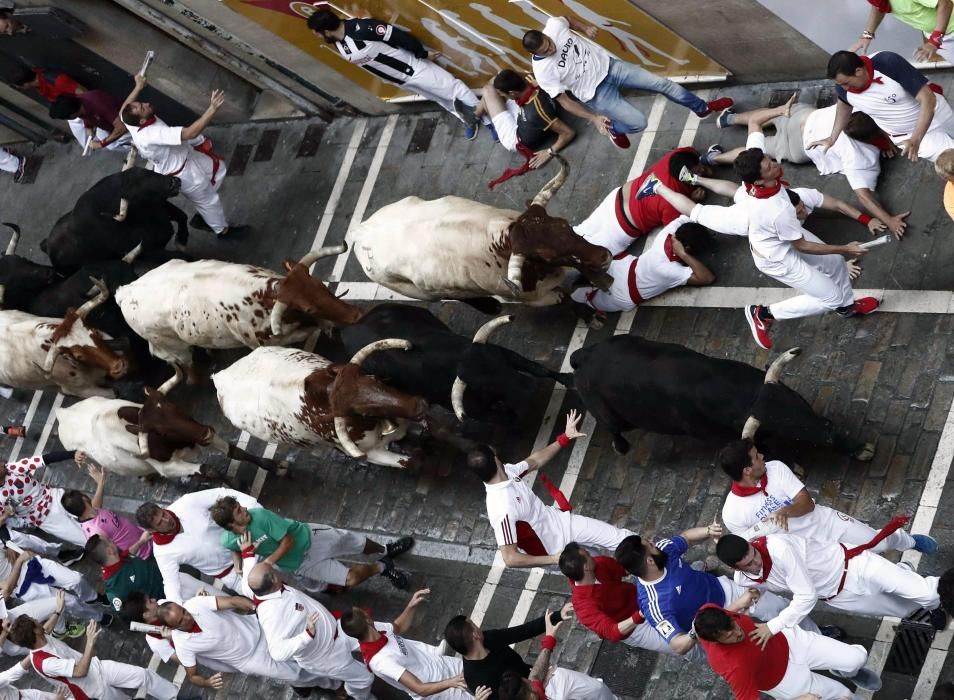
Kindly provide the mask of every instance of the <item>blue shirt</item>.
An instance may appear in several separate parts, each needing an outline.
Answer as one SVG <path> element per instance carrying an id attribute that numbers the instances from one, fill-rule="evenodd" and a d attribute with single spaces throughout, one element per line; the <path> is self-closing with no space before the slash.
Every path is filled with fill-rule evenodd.
<path id="1" fill-rule="evenodd" d="M 680 535 L 669 539 L 663 539 L 656 543 L 657 548 L 668 555 L 668 563 L 661 579 L 649 584 L 637 577 L 637 592 L 639 607 L 647 621 L 667 642 L 677 635 L 688 633 L 695 615 L 699 608 L 708 603 L 722 607 L 725 603 L 725 594 L 715 575 L 694 570 L 681 558 L 688 548 L 688 542 Z"/>

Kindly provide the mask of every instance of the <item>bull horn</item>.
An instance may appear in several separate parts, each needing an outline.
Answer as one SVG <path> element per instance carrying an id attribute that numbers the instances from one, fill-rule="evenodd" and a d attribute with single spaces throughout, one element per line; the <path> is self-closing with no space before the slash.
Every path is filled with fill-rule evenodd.
<path id="1" fill-rule="evenodd" d="M 128 152 L 123 165 L 121 169 L 121 172 L 131 169 L 134 165 L 136 161 L 138 154 L 136 148 L 131 146 Z"/>
<path id="2" fill-rule="evenodd" d="M 754 416 L 749 416 L 744 424 L 742 432 L 742 439 L 753 439 L 760 426 L 760 421 Z"/>
<path id="3" fill-rule="evenodd" d="M 346 252 L 348 248 L 347 244 L 343 244 L 332 246 L 326 246 L 319 249 L 313 250 L 306 254 L 298 263 L 305 267 L 311 267 L 318 259 L 334 255 L 340 255 Z"/>
<path id="4" fill-rule="evenodd" d="M 408 350 L 413 346 L 409 341 L 401 339 L 383 339 L 371 343 L 358 350 L 351 359 L 350 363 L 360 367 L 370 354 L 378 351 L 395 349 Z"/>
<path id="5" fill-rule="evenodd" d="M 12 223 L 4 222 L 3 225 L 11 229 L 13 233 L 6 249 L 5 255 L 14 255 L 20 238 L 20 227 L 17 225 Z"/>
<path id="6" fill-rule="evenodd" d="M 484 324 L 476 331 L 472 342 L 478 344 L 485 344 L 493 333 L 501 326 L 511 322 L 513 319 L 513 315 L 504 315 L 488 321 Z M 463 400 L 467 385 L 458 375 L 452 385 L 451 400 L 453 410 L 459 421 L 463 421 L 465 414 Z"/>
<path id="7" fill-rule="evenodd" d="M 150 458 L 150 453 L 148 443 L 148 433 L 140 428 L 138 434 L 138 441 L 140 456 L 144 458 Z"/>
<path id="8" fill-rule="evenodd" d="M 0 284 L 0 306 L 2 306 L 4 298 L 5 292 L 5 285 Z"/>
<path id="9" fill-rule="evenodd" d="M 97 293 L 96 297 L 87 301 L 76 311 L 76 315 L 81 319 L 85 319 L 88 314 L 94 309 L 104 303 L 109 297 L 109 291 L 103 280 L 91 277 L 89 279 L 93 282 L 94 286 L 89 293 Z"/>
<path id="10" fill-rule="evenodd" d="M 273 306 L 270 316 L 270 324 L 273 335 L 278 336 L 283 335 L 283 329 L 282 316 L 289 306 L 285 303 L 276 301 Z"/>
<path id="11" fill-rule="evenodd" d="M 182 368 L 176 364 L 175 369 L 175 375 L 158 387 L 157 391 L 161 394 L 165 395 L 173 388 L 180 383 L 184 375 Z"/>
<path id="12" fill-rule="evenodd" d="M 781 354 L 771 365 L 766 372 L 764 383 L 768 384 L 770 383 L 774 384 L 779 382 L 785 366 L 801 353 L 800 347 L 795 347 Z"/>
<path id="13" fill-rule="evenodd" d="M 569 167 L 567 161 L 560 154 L 553 157 L 560 161 L 560 170 L 557 175 L 548 182 L 533 199 L 531 205 L 538 205 L 545 208 L 554 194 L 558 191 L 565 181 L 569 171 Z"/>
<path id="14" fill-rule="evenodd" d="M 120 222 L 120 223 L 125 221 L 127 217 L 128 213 L 129 201 L 125 198 L 121 198 L 119 210 L 117 214 L 113 217 L 115 221 Z"/>
<path id="15" fill-rule="evenodd" d="M 122 257 L 122 261 L 127 264 L 132 264 L 139 255 L 141 253 L 143 245 L 141 241 L 136 247 L 129 251 L 126 255 Z"/>
<path id="16" fill-rule="evenodd" d="M 521 254 L 511 254 L 508 264 L 507 276 L 504 281 L 510 288 L 514 295 L 518 295 L 522 290 L 522 270 L 525 260 L 525 256 Z"/>
<path id="17" fill-rule="evenodd" d="M 334 417 L 334 426 L 337 438 L 341 444 L 342 449 L 350 456 L 354 458 L 360 458 L 365 456 L 365 454 L 350 437 L 348 430 L 347 420 L 343 417 Z"/>
<path id="18" fill-rule="evenodd" d="M 50 349 L 46 357 L 42 368 L 44 372 L 48 374 L 52 372 L 54 366 L 57 358 L 62 350 L 58 345 L 54 344 Z"/>

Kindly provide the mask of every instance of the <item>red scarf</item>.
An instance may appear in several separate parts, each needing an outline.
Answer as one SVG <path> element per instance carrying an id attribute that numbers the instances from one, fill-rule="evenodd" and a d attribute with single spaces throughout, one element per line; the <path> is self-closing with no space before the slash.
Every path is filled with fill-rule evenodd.
<path id="1" fill-rule="evenodd" d="M 145 128 L 155 123 L 157 118 L 153 115 L 148 118 L 144 121 L 140 122 L 138 126 L 140 130 Z"/>
<path id="2" fill-rule="evenodd" d="M 664 243 L 664 250 L 665 254 L 670 261 L 675 262 L 679 262 L 684 264 L 682 260 L 679 256 L 674 253 L 673 248 L 673 235 L 669 234 L 666 239 Z"/>
<path id="3" fill-rule="evenodd" d="M 859 56 L 860 59 L 864 67 L 868 73 L 868 80 L 862 88 L 856 89 L 850 87 L 846 87 L 847 92 L 855 94 L 861 93 L 865 91 L 870 87 L 872 83 L 883 84 L 882 78 L 874 76 L 874 68 L 871 58 L 866 56 Z"/>
<path id="4" fill-rule="evenodd" d="M 849 560 L 870 549 L 876 546 L 889 536 L 909 522 L 910 517 L 905 515 L 896 515 L 868 542 L 850 549 L 846 549 L 846 560 Z"/>
<path id="5" fill-rule="evenodd" d="M 540 680 L 532 680 L 531 684 L 534 690 L 537 695 L 539 700 L 547 700 L 545 692 L 545 688 L 543 684 Z"/>
<path id="6" fill-rule="evenodd" d="M 164 511 L 172 516 L 176 526 L 175 529 L 172 533 L 166 533 L 152 532 L 151 534 L 154 543 L 158 545 L 165 545 L 171 543 L 178 534 L 182 532 L 182 528 L 181 523 L 175 513 L 169 510 Z"/>
<path id="7" fill-rule="evenodd" d="M 189 629 L 187 633 L 192 634 L 197 634 L 202 632 L 202 630 L 195 621 L 190 629 Z"/>
<path id="8" fill-rule="evenodd" d="M 766 537 L 762 536 L 751 541 L 750 544 L 760 555 L 762 560 L 762 575 L 758 578 L 752 580 L 756 583 L 764 583 L 768 578 L 770 574 L 772 566 L 772 561 L 767 548 Z"/>
<path id="9" fill-rule="evenodd" d="M 536 94 L 537 86 L 533 84 L 528 84 L 527 88 L 514 100 L 518 106 L 525 106 L 533 97 Z"/>
<path id="10" fill-rule="evenodd" d="M 891 13 L 892 11 L 890 0 L 868 0 L 869 4 L 877 8 L 880 12 L 887 13 Z"/>
<path id="11" fill-rule="evenodd" d="M 119 553 L 120 560 L 113 564 L 102 566 L 102 577 L 104 581 L 106 581 L 115 575 L 122 567 L 129 556 L 128 550 L 124 550 Z"/>
<path id="12" fill-rule="evenodd" d="M 531 170 L 529 160 L 534 156 L 535 152 L 518 140 L 516 143 L 516 151 L 525 158 L 525 163 L 517 168 L 508 168 L 499 176 L 488 183 L 488 189 L 493 190 L 495 186 L 512 178 L 523 175 Z"/>
<path id="13" fill-rule="evenodd" d="M 375 655 L 387 644 L 388 639 L 385 633 L 379 632 L 380 636 L 378 640 L 373 642 L 361 641 L 359 643 L 360 650 L 363 657 L 370 672 L 370 662 Z"/>
<path id="14" fill-rule="evenodd" d="M 788 187 L 789 182 L 779 179 L 774 186 L 759 185 L 754 183 L 750 183 L 742 182 L 746 189 L 746 193 L 757 199 L 767 199 L 779 193 L 783 186 Z"/>
<path id="15" fill-rule="evenodd" d="M 747 486 L 735 481 L 732 482 L 731 489 L 731 493 L 742 497 L 746 497 L 754 495 L 758 493 L 767 493 L 766 489 L 768 481 L 767 473 L 761 477 L 758 486 Z"/>
<path id="16" fill-rule="evenodd" d="M 253 595 L 252 597 L 252 601 L 256 609 L 265 601 L 257 596 Z M 278 592 L 283 592 L 285 589 L 284 585 L 282 584 Z"/>

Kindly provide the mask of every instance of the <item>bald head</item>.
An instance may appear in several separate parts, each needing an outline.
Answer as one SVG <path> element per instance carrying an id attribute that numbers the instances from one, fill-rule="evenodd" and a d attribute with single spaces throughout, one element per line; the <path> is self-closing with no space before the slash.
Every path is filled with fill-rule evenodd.
<path id="1" fill-rule="evenodd" d="M 269 563 L 262 561 L 257 564 L 250 570 L 248 578 L 248 586 L 255 595 L 265 595 L 278 591 L 282 584 L 280 577 L 274 569 Z"/>

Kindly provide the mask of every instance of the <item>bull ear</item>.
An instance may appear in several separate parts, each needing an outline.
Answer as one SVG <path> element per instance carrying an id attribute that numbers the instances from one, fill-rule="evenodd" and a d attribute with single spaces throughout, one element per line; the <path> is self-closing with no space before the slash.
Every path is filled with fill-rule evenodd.
<path id="1" fill-rule="evenodd" d="M 295 261 L 289 260 L 285 260 L 283 264 L 284 268 L 285 268 L 286 272 L 290 273 L 294 269 L 296 265 Z"/>

